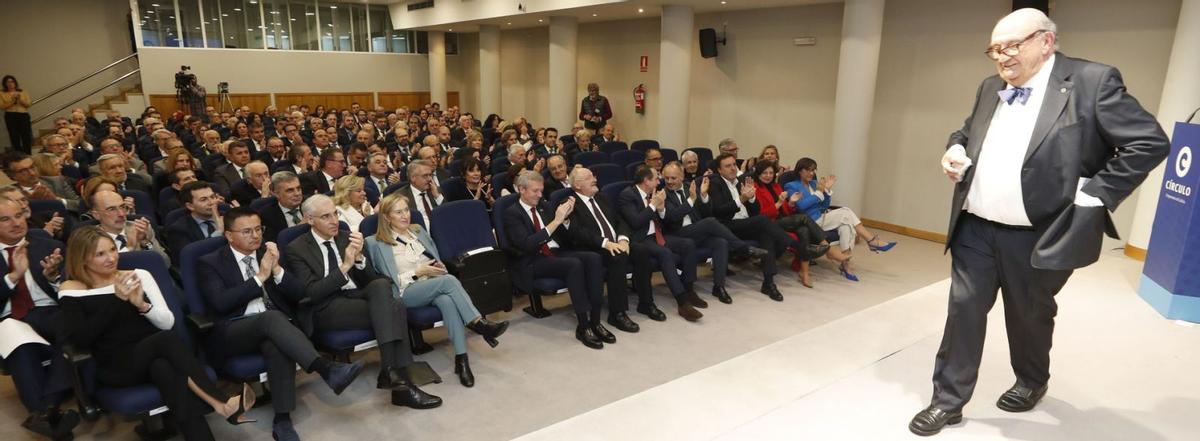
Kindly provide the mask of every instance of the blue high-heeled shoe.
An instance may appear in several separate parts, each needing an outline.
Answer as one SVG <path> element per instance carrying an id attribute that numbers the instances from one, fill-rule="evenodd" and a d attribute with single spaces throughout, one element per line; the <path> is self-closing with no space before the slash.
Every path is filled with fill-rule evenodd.
<path id="1" fill-rule="evenodd" d="M 877 237 L 877 236 L 868 241 L 868 246 L 871 251 L 877 253 L 886 252 L 893 248 L 897 244 L 898 243 L 894 241 L 886 243 L 882 245 L 874 245 L 873 242 Z"/>
<path id="2" fill-rule="evenodd" d="M 859 278 L 854 274 L 850 273 L 848 270 L 848 261 L 840 264 L 839 269 L 840 273 L 847 279 L 853 282 L 858 282 Z"/>

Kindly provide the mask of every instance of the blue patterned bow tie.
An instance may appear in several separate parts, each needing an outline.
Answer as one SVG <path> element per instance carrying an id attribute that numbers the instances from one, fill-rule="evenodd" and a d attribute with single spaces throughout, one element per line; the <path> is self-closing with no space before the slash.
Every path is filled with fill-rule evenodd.
<path id="1" fill-rule="evenodd" d="M 1018 88 L 1012 88 L 1001 90 L 997 92 L 1000 98 L 1010 105 L 1015 101 L 1019 101 L 1019 103 L 1023 105 L 1027 102 L 1031 95 L 1032 87 L 1020 87 Z"/>

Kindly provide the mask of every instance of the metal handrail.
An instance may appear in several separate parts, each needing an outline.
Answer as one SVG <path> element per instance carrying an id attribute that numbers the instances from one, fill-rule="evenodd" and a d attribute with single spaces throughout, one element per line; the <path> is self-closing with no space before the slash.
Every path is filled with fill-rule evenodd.
<path id="1" fill-rule="evenodd" d="M 31 106 L 51 97 L 91 78 L 112 68 L 118 64 L 138 55 L 139 53 L 135 52 L 131 54 L 113 62 L 102 68 L 73 82 L 67 84 L 32 102 Z"/>
<path id="2" fill-rule="evenodd" d="M 31 124 L 35 124 L 60 112 L 81 101 L 86 99 L 107 88 L 131 76 L 140 72 L 140 67 L 118 78 L 113 80 L 106 84 L 68 103 L 53 111 L 33 120 Z"/>

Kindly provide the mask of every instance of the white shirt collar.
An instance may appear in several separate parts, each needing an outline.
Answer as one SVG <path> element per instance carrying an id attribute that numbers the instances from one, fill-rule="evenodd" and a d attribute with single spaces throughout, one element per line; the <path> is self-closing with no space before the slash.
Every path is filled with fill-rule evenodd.
<path id="1" fill-rule="evenodd" d="M 329 241 L 333 241 L 336 249 L 336 236 L 334 236 L 329 239 L 325 239 L 321 237 L 315 229 L 311 229 L 310 232 L 317 244 L 323 248 L 324 242 Z"/>
<path id="2" fill-rule="evenodd" d="M 248 256 L 254 258 L 256 261 L 256 256 L 244 254 L 240 252 L 236 249 L 230 245 L 230 249 L 233 254 L 235 260 L 239 265 L 243 265 L 243 259 Z"/>

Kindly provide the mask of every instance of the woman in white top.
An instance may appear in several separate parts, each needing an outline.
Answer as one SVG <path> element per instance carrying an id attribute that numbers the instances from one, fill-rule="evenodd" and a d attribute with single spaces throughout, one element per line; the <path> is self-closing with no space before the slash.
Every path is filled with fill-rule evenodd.
<path id="1" fill-rule="evenodd" d="M 408 199 L 399 193 L 394 193 L 381 199 L 379 222 L 376 235 L 366 238 L 364 248 L 376 272 L 392 279 L 393 295 L 402 299 L 406 307 L 435 306 L 441 311 L 446 328 L 455 350 L 455 372 L 464 386 L 472 387 L 475 381 L 468 362 L 465 328 L 469 328 L 482 336 L 491 347 L 498 345 L 496 338 L 506 331 L 509 322 L 492 322 L 483 317 L 474 306 L 465 290 L 456 277 L 449 275 L 429 234 L 418 225 L 411 223 L 411 211 Z"/>
<path id="2" fill-rule="evenodd" d="M 365 178 L 352 175 L 346 175 L 335 181 L 333 199 L 339 219 L 349 225 L 351 231 L 358 231 L 358 226 L 366 216 L 373 214 L 374 210 L 367 199 L 365 191 Z"/>
<path id="3" fill-rule="evenodd" d="M 249 385 L 243 385 L 243 395 L 230 397 L 215 385 L 178 333 L 172 331 L 175 319 L 154 278 L 145 270 L 121 271 L 117 270 L 119 255 L 114 241 L 97 226 L 87 226 L 73 233 L 66 250 L 66 280 L 60 288 L 61 321 L 66 339 L 78 347 L 91 351 L 97 363 L 97 378 L 100 384 L 116 387 L 126 387 L 149 383 L 154 384 L 171 410 L 180 431 L 186 440 L 212 440 L 213 436 L 204 418 L 210 406 L 234 425 L 250 422 L 243 413 L 254 405 L 255 397 Z"/>

